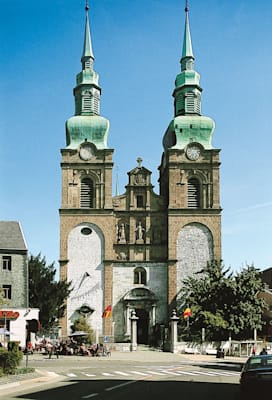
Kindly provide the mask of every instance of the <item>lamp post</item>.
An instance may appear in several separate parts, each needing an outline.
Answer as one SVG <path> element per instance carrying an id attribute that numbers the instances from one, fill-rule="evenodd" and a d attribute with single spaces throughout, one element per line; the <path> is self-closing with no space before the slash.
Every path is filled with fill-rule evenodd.
<path id="1" fill-rule="evenodd" d="M 6 347 L 6 329 L 7 331 L 6 326 L 6 314 L 4 317 L 4 347 Z"/>

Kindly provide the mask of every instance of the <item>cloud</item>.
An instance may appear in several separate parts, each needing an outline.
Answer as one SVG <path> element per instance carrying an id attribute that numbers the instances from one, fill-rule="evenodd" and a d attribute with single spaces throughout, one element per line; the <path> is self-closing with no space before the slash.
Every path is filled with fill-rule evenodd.
<path id="1" fill-rule="evenodd" d="M 235 210 L 231 212 L 225 214 L 231 215 L 229 214 L 236 214 L 245 213 L 254 210 L 261 209 L 269 207 L 272 207 L 272 201 L 268 202 L 266 202 L 257 204 L 242 208 Z"/>

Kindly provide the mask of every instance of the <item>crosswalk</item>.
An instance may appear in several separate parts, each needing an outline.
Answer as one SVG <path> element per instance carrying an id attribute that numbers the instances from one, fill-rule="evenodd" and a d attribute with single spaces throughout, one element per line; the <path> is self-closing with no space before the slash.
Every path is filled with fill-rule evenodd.
<path id="1" fill-rule="evenodd" d="M 84 371 L 80 371 L 76 373 L 67 373 L 66 376 L 72 378 L 78 377 L 83 375 L 88 378 L 96 378 L 101 377 L 116 378 L 121 376 L 125 378 L 136 378 L 152 376 L 162 377 L 177 376 L 181 377 L 184 376 L 193 376 L 197 377 L 201 376 L 218 377 L 218 376 L 225 377 L 237 377 L 241 374 L 239 372 L 222 370 L 206 370 L 194 370 L 196 369 L 188 370 L 176 369 L 165 369 L 153 370 L 149 369 L 145 370 L 131 370 L 126 372 L 117 370 L 113 370 L 109 372 L 105 371 L 105 372 L 101 371 L 94 373 L 88 373 Z"/>

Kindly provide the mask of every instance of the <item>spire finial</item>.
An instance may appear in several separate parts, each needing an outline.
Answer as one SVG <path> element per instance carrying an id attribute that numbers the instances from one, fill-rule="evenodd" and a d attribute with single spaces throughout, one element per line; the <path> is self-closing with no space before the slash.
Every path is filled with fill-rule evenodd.
<path id="1" fill-rule="evenodd" d="M 185 12 L 188 13 L 189 11 L 188 0 L 186 0 L 185 8 Z"/>
<path id="2" fill-rule="evenodd" d="M 138 157 L 136 161 L 137 161 L 138 165 L 138 168 L 142 168 L 142 163 L 143 159 L 140 157 Z"/>
<path id="3" fill-rule="evenodd" d="M 86 2 L 85 9 L 87 13 L 89 9 L 88 0 L 86 0 Z"/>

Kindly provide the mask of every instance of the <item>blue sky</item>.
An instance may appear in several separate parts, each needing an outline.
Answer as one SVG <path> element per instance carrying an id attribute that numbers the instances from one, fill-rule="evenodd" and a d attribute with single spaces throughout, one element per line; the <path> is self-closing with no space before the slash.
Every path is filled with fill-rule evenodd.
<path id="1" fill-rule="evenodd" d="M 55 261 L 57 267 L 59 255 L 59 215 L 61 188 L 60 149 L 65 147 L 65 120 L 74 114 L 73 90 L 76 74 L 80 71 L 85 17 L 85 0 L 0 0 L 1 11 L 0 20 L 1 55 L 0 78 L 0 177 L 1 181 L 0 204 L 0 220 L 19 220 L 22 225 L 30 253 L 44 255 L 49 263 Z M 190 22 L 196 70 L 201 74 L 202 98 L 202 113 L 212 117 L 216 123 L 213 145 L 221 150 L 221 188 L 223 261 L 237 271 L 248 262 L 262 269 L 272 265 L 271 237 L 272 217 L 271 155 L 272 135 L 271 113 L 272 69 L 272 48 L 271 39 L 272 3 L 267 0 L 189 0 Z M 163 135 L 173 115 L 173 91 L 175 77 L 179 71 L 184 25 L 184 0 L 90 0 L 90 16 L 93 48 L 95 56 L 95 70 L 99 73 L 102 89 L 101 114 L 110 120 L 109 146 L 114 149 L 114 182 L 118 171 L 120 193 L 127 183 L 127 172 L 136 166 L 137 157 L 142 156 L 144 166 L 153 171 L 153 183 L 157 191 L 158 167 L 161 159 Z"/>

